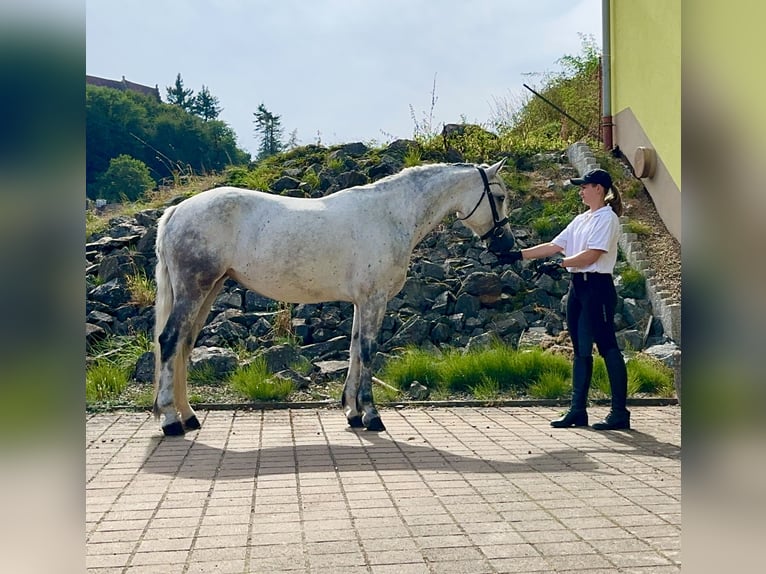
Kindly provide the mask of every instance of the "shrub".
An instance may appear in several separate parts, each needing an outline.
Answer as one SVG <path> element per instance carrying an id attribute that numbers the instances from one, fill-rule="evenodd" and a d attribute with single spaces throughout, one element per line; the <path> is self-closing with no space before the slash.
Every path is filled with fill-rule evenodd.
<path id="1" fill-rule="evenodd" d="M 620 272 L 621 283 L 622 285 L 620 291 L 623 297 L 630 297 L 640 299 L 644 297 L 646 293 L 645 278 L 641 272 L 631 267 L 627 267 Z"/>
<path id="2" fill-rule="evenodd" d="M 114 202 L 123 201 L 135 201 L 141 197 L 148 191 L 155 187 L 156 183 L 151 177 L 148 167 L 143 162 L 125 154 L 121 155 L 111 159 L 107 170 L 99 177 L 98 182 L 99 195 L 104 199 Z"/>

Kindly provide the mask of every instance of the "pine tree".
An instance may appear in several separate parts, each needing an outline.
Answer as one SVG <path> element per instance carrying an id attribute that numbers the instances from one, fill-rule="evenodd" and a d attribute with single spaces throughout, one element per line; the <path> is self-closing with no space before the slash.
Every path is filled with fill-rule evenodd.
<path id="1" fill-rule="evenodd" d="M 173 87 L 166 87 L 166 91 L 168 103 L 178 106 L 188 112 L 192 112 L 194 107 L 195 101 L 193 89 L 185 89 L 180 73 L 178 73 L 175 83 Z"/>
<path id="2" fill-rule="evenodd" d="M 276 154 L 284 149 L 284 145 L 281 140 L 282 136 L 281 117 L 272 113 L 261 103 L 254 114 L 256 118 L 254 122 L 256 125 L 255 130 L 259 135 L 261 141 L 258 152 L 257 159 L 262 159 Z"/>
<path id="3" fill-rule="evenodd" d="M 222 110 L 219 105 L 219 99 L 212 95 L 207 87 L 203 85 L 201 90 L 194 99 L 193 104 L 193 113 L 194 113 L 204 119 L 205 121 L 217 119 Z"/>

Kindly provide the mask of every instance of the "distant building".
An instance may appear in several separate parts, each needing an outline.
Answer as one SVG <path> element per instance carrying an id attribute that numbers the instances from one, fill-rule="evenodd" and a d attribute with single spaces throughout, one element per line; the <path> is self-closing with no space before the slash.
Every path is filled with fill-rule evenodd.
<path id="1" fill-rule="evenodd" d="M 121 81 L 113 80 L 86 75 L 86 84 L 91 85 L 111 88 L 123 91 L 130 91 L 154 97 L 159 101 L 161 101 L 160 93 L 157 84 L 154 88 L 136 83 L 127 81 L 123 75 Z"/>

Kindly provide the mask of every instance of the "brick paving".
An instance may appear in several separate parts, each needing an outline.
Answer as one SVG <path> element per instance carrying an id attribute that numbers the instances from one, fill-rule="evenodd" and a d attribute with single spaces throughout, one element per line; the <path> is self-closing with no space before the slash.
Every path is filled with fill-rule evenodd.
<path id="1" fill-rule="evenodd" d="M 155 420 L 147 413 L 127 412 L 88 414 L 86 428 L 86 561 L 88 574 L 199 573 L 294 573 L 395 574 L 557 572 L 582 573 L 680 573 L 681 505 L 681 412 L 679 406 L 635 407 L 631 407 L 633 431 L 598 432 L 589 428 L 553 429 L 548 424 L 562 409 L 547 407 L 472 407 L 381 409 L 387 432 L 377 433 L 349 429 L 340 410 L 199 411 L 203 428 L 181 437 L 163 438 Z M 593 421 L 606 414 L 606 408 L 594 407 L 589 412 Z"/>

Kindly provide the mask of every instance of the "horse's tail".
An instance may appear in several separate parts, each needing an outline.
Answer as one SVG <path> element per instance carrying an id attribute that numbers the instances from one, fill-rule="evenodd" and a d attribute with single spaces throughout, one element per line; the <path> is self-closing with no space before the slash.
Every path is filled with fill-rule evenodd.
<path id="1" fill-rule="evenodd" d="M 173 306 L 173 293 L 168 268 L 165 260 L 164 249 L 165 227 L 176 206 L 171 206 L 164 213 L 158 223 L 156 243 L 155 247 L 157 262 L 155 271 L 156 291 L 154 341 L 155 366 L 154 387 L 154 398 L 153 411 L 155 418 L 159 418 L 160 412 L 157 403 L 157 396 L 159 388 L 161 365 L 161 351 L 159 340 L 161 334 L 167 322 Z"/>

